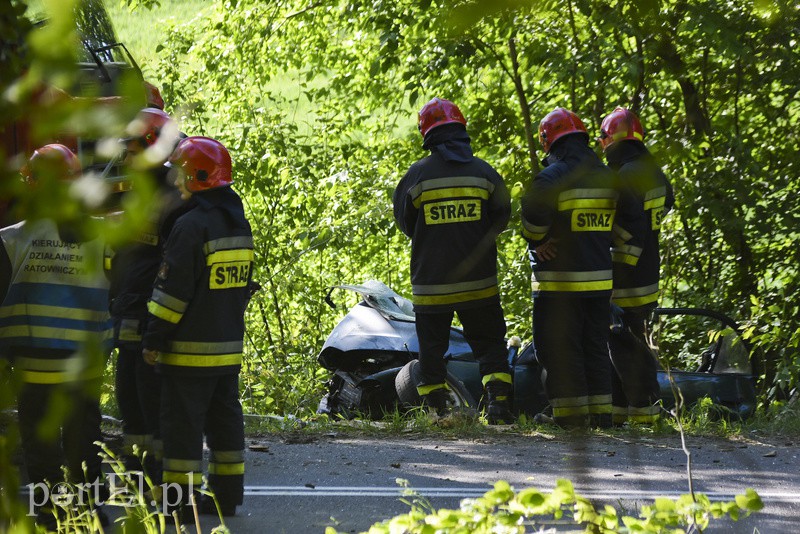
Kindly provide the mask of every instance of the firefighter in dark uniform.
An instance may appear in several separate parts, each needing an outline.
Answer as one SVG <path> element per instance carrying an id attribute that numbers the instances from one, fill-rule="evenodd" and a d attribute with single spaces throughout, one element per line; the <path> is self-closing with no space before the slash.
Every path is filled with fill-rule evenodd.
<path id="1" fill-rule="evenodd" d="M 513 393 L 505 343 L 506 327 L 498 289 L 496 239 L 507 225 L 510 215 L 510 196 L 502 178 L 488 163 L 473 155 L 464 117 L 456 105 L 447 100 L 434 98 L 420 110 L 418 123 L 423 139 L 423 147 L 431 152 L 429 156 L 413 164 L 395 189 L 393 197 L 394 215 L 399 228 L 412 239 L 411 276 L 417 336 L 419 341 L 419 372 L 415 379 L 423 402 L 441 414 L 445 412 L 447 399 L 445 354 L 449 346 L 450 328 L 455 312 L 462 324 L 465 337 L 479 362 L 483 384 L 486 392 L 487 419 L 490 424 L 512 421 L 509 405 Z"/>
<path id="2" fill-rule="evenodd" d="M 185 199 L 194 202 L 195 206 L 177 219 L 169 235 L 148 308 L 150 316 L 143 340 L 145 361 L 155 365 L 161 376 L 161 428 L 164 447 L 163 474 L 167 502 L 176 502 L 176 487 L 181 486 L 180 496 L 184 504 L 189 500 L 189 487 L 199 488 L 202 477 L 203 439 L 205 435 L 210 454 L 208 482 L 218 501 L 223 515 L 234 515 L 243 498 L 244 456 L 244 433 L 242 408 L 239 401 L 238 376 L 242 361 L 245 309 L 248 303 L 253 253 L 252 233 L 239 196 L 232 190 L 231 159 L 226 148 L 216 140 L 205 137 L 188 137 L 180 142 L 168 162 L 176 172 L 175 182 Z M 217 514 L 213 501 L 202 499 L 200 512 Z"/>
<path id="3" fill-rule="evenodd" d="M 649 347 L 646 330 L 648 316 L 656 306 L 659 294 L 660 265 L 659 236 L 662 218 L 674 206 L 674 196 L 671 184 L 643 142 L 643 129 L 639 119 L 632 111 L 618 107 L 602 121 L 599 141 L 609 166 L 618 172 L 622 181 L 627 184 L 636 204 L 644 214 L 643 237 L 638 254 L 630 254 L 631 249 L 627 242 L 628 235 L 615 235 L 615 245 L 612 251 L 614 262 L 612 303 L 622 310 L 620 321 L 614 325 L 610 339 L 610 351 L 614 368 L 612 399 L 614 424 L 621 424 L 627 421 L 638 423 L 651 424 L 658 418 L 659 408 L 656 403 L 660 397 L 660 389 L 657 379 L 657 359 Z"/>
<path id="4" fill-rule="evenodd" d="M 563 108 L 556 108 L 541 121 L 539 128 L 540 141 L 546 154 L 543 170 L 536 175 L 528 186 L 522 200 L 523 236 L 528 240 L 532 266 L 533 337 L 536 354 L 546 373 L 545 386 L 556 424 L 566 427 L 611 426 L 611 367 L 608 350 L 610 310 L 609 301 L 612 290 L 612 260 L 611 256 L 612 226 L 637 215 L 618 206 L 619 188 L 615 175 L 598 157 L 588 144 L 589 137 L 585 127 L 577 115 Z"/>
<path id="5" fill-rule="evenodd" d="M 135 446 L 146 455 L 147 472 L 155 484 L 160 483 L 161 444 L 158 422 L 159 416 L 160 383 L 153 366 L 145 364 L 142 358 L 142 335 L 148 314 L 147 305 L 161 260 L 164 240 L 168 229 L 163 228 L 165 219 L 183 204 L 179 193 L 167 179 L 168 168 L 164 164 L 180 138 L 178 127 L 165 112 L 156 108 L 145 108 L 139 112 L 128 128 L 130 137 L 126 138 L 126 167 L 143 188 L 149 186 L 155 189 L 152 207 L 148 211 L 144 227 L 135 232 L 132 239 L 116 246 L 110 267 L 111 285 L 111 313 L 114 323 L 115 345 L 118 350 L 115 383 L 115 393 L 122 421 L 123 439 L 123 458 L 129 469 L 142 469 L 133 451 Z"/>
<path id="6" fill-rule="evenodd" d="M 0 346 L 13 362 L 15 378 L 19 384 L 18 413 L 25 463 L 30 484 L 49 483 L 55 489 L 62 483 L 86 483 L 102 491 L 100 448 L 94 443 L 101 441 L 100 391 L 106 359 L 111 350 L 112 326 L 108 311 L 108 281 L 103 269 L 105 245 L 92 221 L 70 207 L 50 218 L 26 220 L 0 230 L 0 294 L 4 296 L 0 310 Z M 36 150 L 23 170 L 26 180 L 38 195 L 65 195 L 65 191 L 57 194 L 54 189 L 68 187 L 81 173 L 80 161 L 66 146 L 51 143 Z M 45 503 L 37 512 L 37 523 L 54 528 L 59 509 L 43 495 L 36 494 L 31 502 Z M 62 464 L 69 468 L 69 478 L 64 482 Z M 90 498 L 105 499 L 104 495 L 92 492 Z M 106 525 L 105 514 L 98 511 Z"/>

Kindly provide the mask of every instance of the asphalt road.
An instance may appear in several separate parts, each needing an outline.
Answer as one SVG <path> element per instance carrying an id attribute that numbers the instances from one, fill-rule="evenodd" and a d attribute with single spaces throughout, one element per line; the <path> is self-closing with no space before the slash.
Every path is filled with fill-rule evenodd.
<path id="1" fill-rule="evenodd" d="M 322 533 L 328 525 L 340 532 L 364 532 L 374 523 L 408 511 L 397 479 L 404 479 L 436 508 L 456 508 L 462 498 L 481 496 L 496 480 L 506 480 L 517 490 L 532 486 L 548 492 L 559 478 L 571 479 L 578 494 L 593 500 L 596 504 L 609 503 L 630 513 L 659 496 L 675 497 L 688 492 L 686 458 L 678 436 L 654 438 L 601 435 L 522 435 L 507 433 L 480 439 L 438 439 L 412 434 L 398 438 L 356 438 L 333 434 L 311 438 L 303 435 L 248 440 L 245 502 L 237 516 L 225 521 L 232 533 Z M 764 500 L 765 510 L 738 522 L 713 520 L 707 532 L 778 534 L 800 532 L 800 443 L 784 440 L 767 442 L 754 439 L 689 438 L 687 444 L 692 456 L 694 491 L 707 494 L 712 500 L 731 500 L 747 488 L 754 488 Z M 573 523 L 548 521 L 536 524 L 559 532 L 580 530 Z M 202 532 L 208 532 L 218 523 L 204 518 Z"/>
<path id="2" fill-rule="evenodd" d="M 501 432 L 477 439 L 450 439 L 410 433 L 401 437 L 355 437 L 348 433 L 315 435 L 298 434 L 247 439 L 245 501 L 235 516 L 224 521 L 233 534 L 323 533 L 328 525 L 343 533 L 364 532 L 374 523 L 408 511 L 398 479 L 408 480 L 408 486 L 427 499 L 436 508 L 457 508 L 461 499 L 480 496 L 498 480 L 507 480 L 516 490 L 531 487 L 550 492 L 559 478 L 572 480 L 577 494 L 592 499 L 596 506 L 608 503 L 630 516 L 658 496 L 675 497 L 689 492 L 685 455 L 678 436 L 600 434 L 578 435 L 541 433 L 533 435 Z M 800 441 L 763 439 L 753 435 L 751 439 L 687 438 L 687 446 L 691 453 L 694 490 L 715 499 L 728 501 L 748 488 L 755 488 L 765 503 L 764 510 L 738 522 L 713 520 L 707 532 L 778 534 L 800 532 Z M 541 528 L 559 532 L 581 531 L 574 523 L 550 520 L 538 521 L 531 532 Z M 220 521 L 203 515 L 200 531 L 209 534 Z M 112 519 L 122 511 L 108 508 Z"/>

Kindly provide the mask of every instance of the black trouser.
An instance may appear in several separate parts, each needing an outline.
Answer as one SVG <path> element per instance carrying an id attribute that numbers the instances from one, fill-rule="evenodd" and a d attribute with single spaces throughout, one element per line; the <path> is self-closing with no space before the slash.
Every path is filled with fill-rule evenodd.
<path id="1" fill-rule="evenodd" d="M 610 308 L 608 296 L 590 297 L 567 296 L 543 294 L 535 297 L 533 307 L 533 337 L 536 354 L 546 373 L 545 386 L 556 423 L 563 426 L 582 426 L 589 422 L 604 427 L 611 425 L 611 380 L 612 370 L 608 350 Z"/>
<path id="2" fill-rule="evenodd" d="M 154 367 L 143 361 L 141 344 L 133 342 L 119 344 L 115 382 L 116 397 L 122 420 L 123 438 L 127 460 L 134 463 L 129 467 L 136 467 L 132 457 L 132 446 L 137 444 L 141 452 L 147 451 L 149 459 L 146 463 L 148 472 L 155 483 L 159 483 L 161 454 L 159 422 L 160 416 L 160 378 Z"/>
<path id="3" fill-rule="evenodd" d="M 34 484 L 46 481 L 55 484 L 64 479 L 61 466 L 65 465 L 69 468 L 70 482 L 81 483 L 93 483 L 101 477 L 100 447 L 94 443 L 102 441 L 100 426 L 102 420 L 99 404 L 101 380 L 92 380 L 83 382 L 51 384 L 23 383 L 18 397 L 18 411 L 21 439 L 29 482 Z M 86 467 L 85 474 L 82 465 L 85 461 Z"/>
<path id="4" fill-rule="evenodd" d="M 479 365 L 481 377 L 496 373 L 510 373 L 507 359 L 508 353 L 505 340 L 506 328 L 502 307 L 498 302 L 482 307 L 436 313 L 416 313 L 416 332 L 418 337 L 421 386 L 444 384 L 447 371 L 444 357 L 449 347 L 450 329 L 455 312 L 462 324 L 464 336 L 471 348 Z"/>
<path id="5" fill-rule="evenodd" d="M 239 401 L 238 374 L 229 374 L 218 376 L 185 376 L 161 374 L 161 425 L 164 448 L 163 477 L 164 484 L 177 484 L 181 486 L 180 496 L 183 503 L 187 503 L 189 498 L 189 483 L 197 490 L 200 486 L 202 471 L 203 440 L 204 434 L 211 453 L 208 481 L 221 506 L 235 506 L 242 503 L 244 478 L 244 428 L 242 408 Z M 168 502 L 175 503 L 175 487 L 166 486 Z"/>
<path id="6" fill-rule="evenodd" d="M 650 310 L 634 310 L 626 309 L 622 316 L 622 326 L 612 331 L 609 342 L 611 358 L 615 371 L 612 381 L 612 400 L 614 412 L 614 422 L 619 423 L 629 420 L 645 423 L 652 422 L 658 414 L 658 409 L 654 405 L 660 397 L 660 388 L 657 378 L 657 359 L 647 344 L 646 322 Z"/>

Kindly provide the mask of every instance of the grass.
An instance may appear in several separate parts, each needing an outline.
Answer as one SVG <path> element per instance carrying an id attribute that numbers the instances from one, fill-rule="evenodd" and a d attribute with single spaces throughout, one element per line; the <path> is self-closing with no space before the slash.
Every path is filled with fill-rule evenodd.
<path id="1" fill-rule="evenodd" d="M 206 0 L 161 0 L 161 5 L 150 10 L 142 8 L 132 11 L 125 5 L 123 0 L 106 0 L 106 7 L 119 38 L 126 46 L 142 69 L 146 79 L 153 78 L 157 60 L 156 47 L 165 41 L 171 26 L 181 24 L 190 20 L 201 13 L 205 9 L 213 9 L 213 3 Z"/>

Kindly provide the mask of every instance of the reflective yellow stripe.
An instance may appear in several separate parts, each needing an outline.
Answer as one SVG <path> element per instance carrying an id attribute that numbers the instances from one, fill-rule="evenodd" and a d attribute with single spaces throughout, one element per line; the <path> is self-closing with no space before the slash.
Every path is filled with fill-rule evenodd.
<path id="1" fill-rule="evenodd" d="M 243 341 L 206 342 L 178 341 L 174 341 L 170 346 L 173 352 L 179 353 L 202 354 L 206 355 L 232 353 L 237 352 L 242 352 L 244 345 Z"/>
<path id="2" fill-rule="evenodd" d="M 512 378 L 510 374 L 501 372 L 502 373 L 493 373 L 486 375 L 482 377 L 482 384 L 485 386 L 488 382 L 493 381 L 498 381 L 510 384 L 512 384 Z"/>
<path id="3" fill-rule="evenodd" d="M 151 300 L 148 302 L 147 307 L 148 311 L 153 315 L 170 323 L 177 324 L 182 318 L 182 314 L 165 307 Z"/>
<path id="4" fill-rule="evenodd" d="M 113 335 L 113 329 L 110 328 L 99 332 L 94 332 L 82 330 L 26 325 L 14 325 L 0 328 L 0 338 L 18 337 L 46 338 L 69 341 L 82 342 L 92 339 L 97 339 L 98 334 L 103 339 L 110 339 Z"/>
<path id="5" fill-rule="evenodd" d="M 534 292 L 541 291 L 555 291 L 570 292 L 593 291 L 611 290 L 613 287 L 612 278 L 613 270 L 601 270 L 599 271 L 534 271 L 532 275 L 532 289 Z"/>
<path id="6" fill-rule="evenodd" d="M 644 210 L 646 211 L 651 209 L 662 208 L 665 206 L 665 197 L 660 197 L 644 202 Z"/>
<path id="7" fill-rule="evenodd" d="M 242 360 L 242 353 L 232 354 L 187 354 L 161 353 L 157 361 L 162 364 L 189 367 L 214 367 L 221 366 L 240 365 Z"/>
<path id="8" fill-rule="evenodd" d="M 621 263 L 633 266 L 636 266 L 638 263 L 639 257 L 621 252 L 612 251 L 612 262 L 617 263 Z"/>
<path id="9" fill-rule="evenodd" d="M 620 244 L 624 243 L 628 241 L 633 238 L 632 234 L 619 225 L 615 224 L 612 227 L 612 234 L 614 235 L 615 239 L 619 240 Z"/>
<path id="10" fill-rule="evenodd" d="M 141 341 L 142 337 L 139 331 L 140 321 L 136 319 L 124 319 L 120 322 L 119 337 L 119 341 Z"/>
<path id="11" fill-rule="evenodd" d="M 204 254 L 208 255 L 219 250 L 238 249 L 253 249 L 253 241 L 252 236 L 235 236 L 216 239 L 205 243 L 204 248 Z"/>
<path id="12" fill-rule="evenodd" d="M 595 291 L 612 290 L 613 286 L 612 280 L 603 280 L 605 281 L 583 282 L 568 282 L 546 281 L 540 282 L 534 281 L 532 284 L 533 291 L 545 291 L 568 292 L 580 292 Z"/>
<path id="13" fill-rule="evenodd" d="M 593 395 L 587 397 L 588 410 L 590 414 L 612 414 L 612 396 L 608 394 L 606 395 Z"/>
<path id="14" fill-rule="evenodd" d="M 553 414 L 554 418 L 578 415 L 588 415 L 589 411 L 588 412 L 587 396 L 579 396 L 577 397 L 558 397 L 550 399 L 550 403 L 553 409 Z"/>
<path id="15" fill-rule="evenodd" d="M 659 283 L 633 288 L 614 289 L 611 299 L 617 305 L 624 308 L 641 306 L 655 302 L 657 302 L 659 294 Z"/>
<path id="16" fill-rule="evenodd" d="M 26 383 L 37 384 L 57 384 L 87 380 L 101 377 L 103 373 L 99 368 L 92 371 L 88 370 L 77 373 L 71 372 L 54 372 L 23 370 L 19 370 L 22 381 Z"/>
<path id="17" fill-rule="evenodd" d="M 206 259 L 207 265 L 211 265 L 215 263 L 227 263 L 240 261 L 245 262 L 253 261 L 254 257 L 254 251 L 251 249 L 235 249 L 231 250 L 222 250 L 209 254 Z"/>
<path id="18" fill-rule="evenodd" d="M 487 298 L 498 294 L 498 288 L 495 286 L 483 290 L 471 291 L 446 295 L 433 296 L 425 295 L 413 295 L 413 303 L 416 305 L 432 305 L 451 304 Z"/>
<path id="19" fill-rule="evenodd" d="M 612 198 L 604 198 L 590 199 L 574 199 L 562 202 L 560 200 L 558 207 L 558 211 L 564 211 L 582 208 L 607 209 L 612 210 L 616 207 L 616 200 Z"/>
<path id="20" fill-rule="evenodd" d="M 522 222 L 523 226 L 522 234 L 524 238 L 535 241 L 543 240 L 550 228 L 550 226 L 545 226 L 535 225 L 529 222 L 523 218 Z"/>
<path id="21" fill-rule="evenodd" d="M 244 450 L 226 451 L 213 451 L 213 449 L 210 453 L 210 458 L 211 462 L 222 463 L 235 463 L 244 462 Z"/>
<path id="22" fill-rule="evenodd" d="M 108 312 L 79 308 L 73 308 L 34 304 L 17 304 L 13 305 L 0 307 L 0 317 L 3 318 L 14 316 L 32 316 L 62 318 L 100 322 L 106 321 L 109 317 Z"/>
<path id="23" fill-rule="evenodd" d="M 209 474 L 225 476 L 239 475 L 243 475 L 245 471 L 245 465 L 243 462 L 239 463 L 216 463 L 210 462 L 208 470 Z"/>
<path id="24" fill-rule="evenodd" d="M 180 313 L 184 313 L 188 307 L 188 303 L 170 295 L 159 289 L 154 289 L 152 293 L 151 300 L 163 306 Z"/>
<path id="25" fill-rule="evenodd" d="M 456 187 L 452 188 L 435 189 L 423 192 L 413 202 L 414 206 L 418 208 L 423 202 L 445 199 L 464 198 L 474 198 L 489 199 L 489 193 L 486 189 L 475 187 Z"/>
<path id="26" fill-rule="evenodd" d="M 433 384 L 429 385 L 417 386 L 417 391 L 419 395 L 423 396 L 428 394 L 435 390 L 442 389 L 449 389 L 445 383 L 438 384 Z"/>
<path id="27" fill-rule="evenodd" d="M 558 201 L 558 210 L 563 211 L 578 208 L 606 208 L 611 209 L 615 208 L 618 194 L 615 190 L 603 188 L 587 188 L 585 189 L 572 189 L 559 194 Z"/>
<path id="28" fill-rule="evenodd" d="M 494 191 L 494 184 L 489 180 L 485 178 L 470 176 L 461 176 L 459 177 L 448 177 L 425 180 L 414 186 L 409 192 L 413 204 L 417 209 L 423 200 L 421 197 L 431 191 L 447 189 L 452 191 L 462 189 L 466 190 L 473 189 L 481 190 L 487 192 L 476 195 L 479 198 L 486 198 Z M 426 199 L 434 198 L 436 197 L 426 197 Z"/>

